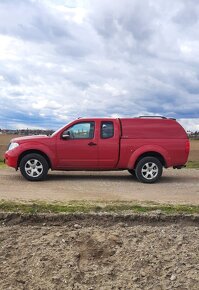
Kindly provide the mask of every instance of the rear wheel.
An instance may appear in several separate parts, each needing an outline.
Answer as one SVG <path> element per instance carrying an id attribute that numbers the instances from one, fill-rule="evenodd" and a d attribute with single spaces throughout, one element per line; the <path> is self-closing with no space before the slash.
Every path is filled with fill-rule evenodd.
<path id="1" fill-rule="evenodd" d="M 160 160 L 154 157 L 143 157 L 138 163 L 135 169 L 135 173 L 138 180 L 144 183 L 153 183 L 159 180 L 162 174 L 163 168 L 162 164 L 161 164 Z"/>
<path id="2" fill-rule="evenodd" d="M 48 173 L 49 168 L 48 163 L 45 158 L 41 155 L 40 154 L 32 153 L 33 154 L 28 154 L 23 157 L 20 163 L 20 169 L 21 173 L 27 180 L 32 181 L 37 181 L 44 180 L 46 177 Z"/>

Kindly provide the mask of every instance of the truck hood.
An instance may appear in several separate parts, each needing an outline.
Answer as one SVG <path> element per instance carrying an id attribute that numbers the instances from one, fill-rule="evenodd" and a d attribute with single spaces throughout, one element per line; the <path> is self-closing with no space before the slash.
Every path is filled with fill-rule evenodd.
<path id="1" fill-rule="evenodd" d="M 14 138 L 10 141 L 13 142 L 22 143 L 30 140 L 31 141 L 35 141 L 33 140 L 38 141 L 48 138 L 50 138 L 49 136 L 43 135 L 34 135 L 32 136 L 27 136 L 15 138 Z"/>

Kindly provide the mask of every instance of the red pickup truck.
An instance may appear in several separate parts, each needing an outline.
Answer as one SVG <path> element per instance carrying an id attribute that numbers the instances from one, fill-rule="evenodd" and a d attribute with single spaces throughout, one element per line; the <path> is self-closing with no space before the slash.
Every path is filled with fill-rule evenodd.
<path id="1" fill-rule="evenodd" d="M 29 136 L 12 139 L 8 149 L 5 154 L 5 163 L 9 166 L 14 167 L 17 171 L 18 167 L 23 175 L 27 180 L 34 181 L 44 180 L 49 170 L 128 170 L 131 174 L 136 176 L 139 181 L 146 183 L 154 183 L 161 177 L 163 168 L 171 167 L 176 168 L 184 167 L 187 161 L 190 148 L 190 144 L 185 131 L 176 120 L 163 117 L 147 117 L 144 116 L 135 118 L 80 118 L 61 128 L 50 136 Z"/>

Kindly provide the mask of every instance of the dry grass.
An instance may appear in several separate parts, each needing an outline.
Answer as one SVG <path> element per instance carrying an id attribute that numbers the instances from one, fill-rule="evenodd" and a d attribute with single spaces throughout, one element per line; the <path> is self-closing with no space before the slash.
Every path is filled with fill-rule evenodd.
<path id="1" fill-rule="evenodd" d="M 189 156 L 189 161 L 199 161 L 199 140 L 191 140 L 191 150 Z"/>
<path id="2" fill-rule="evenodd" d="M 1 134 L 0 137 L 0 160 L 4 159 L 3 158 L 3 156 L 7 148 L 8 144 L 9 144 L 11 139 L 18 137 L 20 137 L 19 135 L 7 134 L 3 135 L 5 134 Z"/>
<path id="3" fill-rule="evenodd" d="M 10 141 L 12 139 L 18 137 L 18 135 L 8 134 L 1 134 L 0 137 L 0 145 L 7 145 Z"/>

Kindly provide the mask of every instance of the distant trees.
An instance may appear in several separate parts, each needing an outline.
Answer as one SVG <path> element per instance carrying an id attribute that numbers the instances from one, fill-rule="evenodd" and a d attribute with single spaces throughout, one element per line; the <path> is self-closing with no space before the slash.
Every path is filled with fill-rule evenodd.
<path id="1" fill-rule="evenodd" d="M 187 131 L 188 136 L 190 139 L 199 140 L 199 131 L 191 132 L 192 131 Z"/>
<path id="2" fill-rule="evenodd" d="M 15 130 L 9 129 L 1 129 L 0 127 L 0 134 L 8 134 L 23 135 L 25 136 L 30 135 L 50 135 L 55 131 L 51 130 L 34 129 L 19 129 Z"/>

